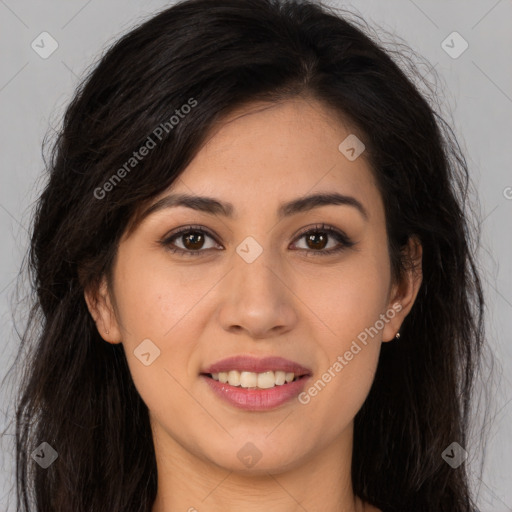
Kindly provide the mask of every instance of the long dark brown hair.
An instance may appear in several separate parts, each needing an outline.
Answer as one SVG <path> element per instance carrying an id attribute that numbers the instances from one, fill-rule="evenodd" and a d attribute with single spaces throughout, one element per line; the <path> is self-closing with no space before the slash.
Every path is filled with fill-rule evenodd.
<path id="1" fill-rule="evenodd" d="M 355 419 L 352 470 L 354 492 L 363 499 L 389 512 L 467 512 L 475 508 L 466 463 L 454 469 L 440 455 L 454 441 L 466 447 L 475 377 L 479 369 L 484 342 L 482 289 L 475 262 L 476 233 L 467 212 L 469 178 L 467 164 L 452 131 L 424 92 L 420 92 L 420 72 L 410 76 L 400 64 L 408 60 L 386 49 L 365 31 L 362 22 L 310 1 L 247 0 L 186 0 L 168 8 L 123 36 L 107 51 L 77 89 L 47 161 L 47 182 L 35 208 L 27 266 L 36 296 L 21 341 L 23 378 L 16 406 L 16 457 L 17 511 L 51 512 L 150 512 L 157 490 L 156 465 L 147 407 L 134 387 L 122 345 L 107 344 L 99 335 L 84 300 L 84 288 L 96 286 L 103 275 L 110 276 L 118 244 L 139 209 L 171 185 L 199 151 L 212 127 L 233 109 L 256 100 L 276 102 L 298 97 L 315 98 L 358 128 L 385 205 L 390 260 L 394 278 L 399 279 L 406 267 L 402 250 L 410 236 L 418 237 L 423 247 L 423 281 L 414 307 L 402 325 L 400 342 L 383 344 L 373 387 Z M 149 154 L 123 173 L 118 172 L 160 125 L 163 134 Z M 58 459 L 45 470 L 36 464 L 30 454 L 44 441 L 58 451 Z M 173 124 L 170 116 L 193 99 L 193 110 Z"/>

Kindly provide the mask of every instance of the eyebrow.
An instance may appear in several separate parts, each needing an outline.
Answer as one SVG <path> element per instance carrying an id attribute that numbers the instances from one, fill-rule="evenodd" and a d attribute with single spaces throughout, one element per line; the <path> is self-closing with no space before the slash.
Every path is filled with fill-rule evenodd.
<path id="1" fill-rule="evenodd" d="M 186 194 L 171 194 L 161 199 L 148 208 L 142 215 L 141 220 L 158 211 L 168 208 L 183 206 L 198 211 L 213 215 L 221 215 L 228 218 L 234 218 L 234 205 L 211 197 Z M 322 206 L 331 205 L 341 205 L 355 207 L 365 220 L 368 220 L 368 213 L 360 201 L 353 197 L 336 193 L 319 193 L 295 199 L 285 203 L 281 204 L 278 210 L 278 218 L 282 219 L 289 216 L 311 210 Z"/>

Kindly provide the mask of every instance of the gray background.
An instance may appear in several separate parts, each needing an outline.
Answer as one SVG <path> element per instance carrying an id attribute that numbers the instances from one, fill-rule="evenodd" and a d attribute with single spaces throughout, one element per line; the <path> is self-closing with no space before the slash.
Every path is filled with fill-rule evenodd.
<path id="1" fill-rule="evenodd" d="M 480 202 L 482 237 L 479 255 L 487 301 L 487 333 L 497 364 L 491 393 L 494 399 L 488 425 L 490 429 L 482 481 L 478 480 L 480 512 L 512 512 L 512 387 L 510 373 L 512 369 L 512 242 L 511 234 L 512 204 L 512 181 L 510 147 L 512 140 L 512 61 L 512 0 L 402 0 L 341 2 L 332 0 L 328 4 L 358 12 L 389 42 L 394 34 L 427 60 L 439 75 L 437 83 L 441 101 L 467 158 Z M 172 2 L 153 0 L 142 2 L 114 0 L 66 1 L 0 0 L 0 44 L 2 59 L 0 74 L 0 130 L 2 143 L 0 181 L 0 314 L 2 338 L 0 358 L 0 380 L 14 361 L 17 345 L 12 316 L 16 279 L 21 261 L 27 249 L 27 232 L 33 203 L 41 186 L 41 143 L 46 131 L 59 126 L 64 108 L 70 99 L 79 78 L 104 48 L 131 27 Z M 2 457 L 0 461 L 0 501 L 3 511 L 15 495 L 10 491 L 13 481 L 12 433 L 12 382 L 7 380 L 0 390 L 1 428 L 7 432 L 2 439 Z M 49 32 L 58 43 L 58 48 L 48 59 L 42 59 L 30 46 L 43 30 Z M 451 58 L 440 45 L 454 31 L 460 33 L 470 46 L 459 58 Z M 465 448 L 469 455 L 470 467 L 478 471 L 480 438 L 475 434 Z M 432 83 L 436 81 L 426 65 L 423 70 Z M 455 50 L 461 47 L 454 41 Z"/>

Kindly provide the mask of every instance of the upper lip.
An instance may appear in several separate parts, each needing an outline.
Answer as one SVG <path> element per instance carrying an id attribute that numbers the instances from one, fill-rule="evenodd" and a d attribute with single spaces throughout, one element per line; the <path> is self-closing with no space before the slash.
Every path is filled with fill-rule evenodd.
<path id="1" fill-rule="evenodd" d="M 311 370 L 305 367 L 296 362 L 280 357 L 272 357 L 258 358 L 250 356 L 232 356 L 221 360 L 201 370 L 201 373 L 208 374 L 223 372 L 227 372 L 233 370 L 261 373 L 268 371 L 278 371 L 293 372 L 296 376 L 311 375 Z"/>

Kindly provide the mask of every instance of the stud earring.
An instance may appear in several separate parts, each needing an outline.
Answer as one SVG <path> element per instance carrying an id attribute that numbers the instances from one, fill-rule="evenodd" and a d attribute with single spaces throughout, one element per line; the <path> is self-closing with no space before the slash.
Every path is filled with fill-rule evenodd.
<path id="1" fill-rule="evenodd" d="M 397 340 L 400 339 L 400 332 L 397 332 L 395 336 L 396 341 Z"/>

